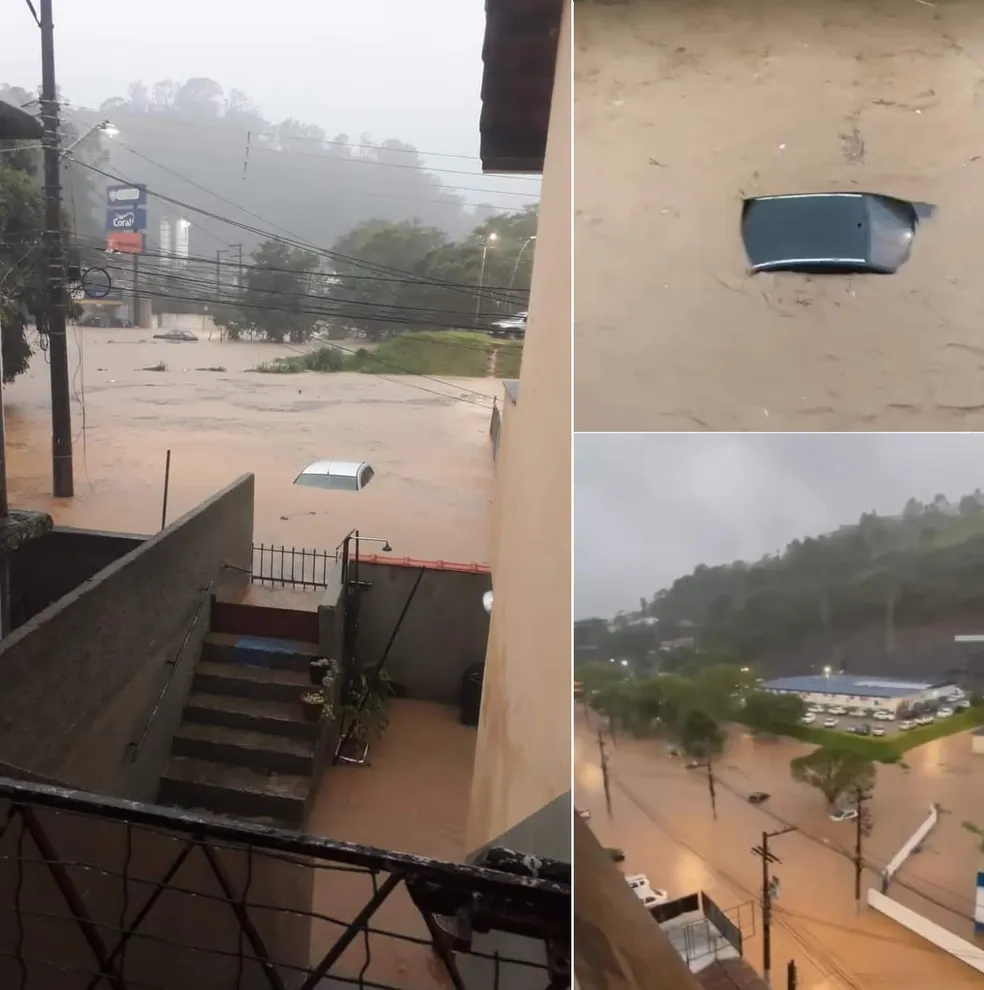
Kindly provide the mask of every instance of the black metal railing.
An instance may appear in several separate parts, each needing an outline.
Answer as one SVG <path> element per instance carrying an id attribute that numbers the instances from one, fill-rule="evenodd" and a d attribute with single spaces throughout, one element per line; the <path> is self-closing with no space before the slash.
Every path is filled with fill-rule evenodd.
<path id="1" fill-rule="evenodd" d="M 441 861 L 320 838 L 261 825 L 0 777 L 0 986 L 5 988 L 206 990 L 321 990 L 351 986 L 392 990 L 452 987 L 456 990 L 563 990 L 570 987 L 570 866 L 552 863 L 549 870 L 510 869 L 511 855 L 496 870 Z M 487 934 L 500 934 L 515 953 L 481 952 L 477 946 Z"/>
<path id="2" fill-rule="evenodd" d="M 338 559 L 336 552 L 279 545 L 252 544 L 251 579 L 253 583 L 274 587 L 324 588 L 329 584 L 328 576 Z"/>

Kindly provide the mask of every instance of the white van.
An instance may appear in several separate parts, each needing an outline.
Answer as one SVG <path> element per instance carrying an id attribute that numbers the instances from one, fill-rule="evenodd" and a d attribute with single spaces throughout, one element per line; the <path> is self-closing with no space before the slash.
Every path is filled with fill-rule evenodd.
<path id="1" fill-rule="evenodd" d="M 669 896 L 665 890 L 652 887 L 646 875 L 642 874 L 625 876 L 626 882 L 647 909 L 667 902 Z"/>

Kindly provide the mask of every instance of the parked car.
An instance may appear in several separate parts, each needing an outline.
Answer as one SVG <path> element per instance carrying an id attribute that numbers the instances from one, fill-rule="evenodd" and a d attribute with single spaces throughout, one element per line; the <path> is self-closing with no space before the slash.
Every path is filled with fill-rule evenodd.
<path id="1" fill-rule="evenodd" d="M 881 726 L 876 726 L 871 729 L 871 736 L 885 736 L 886 732 L 885 728 Z"/>
<path id="2" fill-rule="evenodd" d="M 899 727 L 900 731 L 907 731 L 912 729 L 916 723 L 911 720 L 905 720 L 900 723 Z"/>
<path id="3" fill-rule="evenodd" d="M 839 716 L 843 716 L 847 714 L 847 710 L 840 706 L 834 706 L 829 709 L 829 714 Z"/>
<path id="4" fill-rule="evenodd" d="M 938 718 L 945 718 L 954 715 L 954 709 L 947 707 L 942 707 L 937 711 L 936 716 Z"/>
<path id="5" fill-rule="evenodd" d="M 770 796 L 767 792 L 752 792 L 748 797 L 749 803 L 756 804 L 761 804 L 768 800 Z"/>
<path id="6" fill-rule="evenodd" d="M 816 716 L 812 712 L 808 712 L 801 717 L 801 722 L 808 725 L 816 721 Z"/>
<path id="7" fill-rule="evenodd" d="M 917 717 L 916 722 L 920 725 L 930 725 L 933 721 L 933 716 L 927 714 Z"/>
<path id="8" fill-rule="evenodd" d="M 180 330 L 170 330 L 165 332 L 153 335 L 153 339 L 163 340 L 171 342 L 197 342 L 199 338 L 192 331 Z"/>
<path id="9" fill-rule="evenodd" d="M 652 887 L 647 876 L 642 874 L 627 876 L 625 878 L 627 883 L 646 908 L 654 907 L 664 903 L 669 899 L 666 891 L 661 889 Z"/>
<path id="10" fill-rule="evenodd" d="M 864 718 L 868 716 L 868 712 L 866 710 L 858 708 L 860 709 L 853 709 L 850 713 L 852 717 L 859 718 Z"/>
<path id="11" fill-rule="evenodd" d="M 807 709 L 808 713 L 817 714 L 822 714 L 824 711 L 823 707 L 819 705 L 812 705 Z"/>
<path id="12" fill-rule="evenodd" d="M 852 808 L 847 808 L 845 809 L 840 809 L 833 812 L 828 816 L 830 820 L 835 822 L 852 821 L 858 817 L 858 813 L 856 809 Z"/>
<path id="13" fill-rule="evenodd" d="M 527 317 L 527 312 L 523 311 L 512 316 L 493 321 L 492 326 L 488 333 L 492 336 L 521 338 L 525 336 Z"/>
<path id="14" fill-rule="evenodd" d="M 968 709 L 971 705 L 970 701 L 966 699 L 962 699 L 956 702 L 956 707 L 959 709 Z"/>
<path id="15" fill-rule="evenodd" d="M 838 725 L 838 719 L 833 717 L 828 717 L 824 722 L 824 727 L 829 729 L 834 728 Z"/>
<path id="16" fill-rule="evenodd" d="M 867 736 L 872 734 L 872 727 L 866 724 L 862 724 L 858 725 L 852 726 L 850 731 L 855 734 Z M 884 733 L 883 728 L 880 732 Z"/>

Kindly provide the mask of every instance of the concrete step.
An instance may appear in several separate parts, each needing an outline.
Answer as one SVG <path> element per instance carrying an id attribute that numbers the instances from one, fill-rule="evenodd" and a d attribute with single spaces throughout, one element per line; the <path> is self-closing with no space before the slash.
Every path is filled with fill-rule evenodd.
<path id="1" fill-rule="evenodd" d="M 185 808 L 205 809 L 214 813 L 254 818 L 269 817 L 295 827 L 303 826 L 307 798 L 310 787 L 310 778 L 298 775 L 270 773 L 180 756 L 172 756 L 160 781 L 157 803 Z"/>
<path id="2" fill-rule="evenodd" d="M 304 719 L 299 697 L 295 702 L 273 701 L 193 691 L 185 708 L 183 721 L 223 726 L 254 732 L 262 732 L 297 739 L 318 739 L 320 722 L 309 722 Z"/>
<path id="3" fill-rule="evenodd" d="M 218 763 L 247 767 L 258 771 L 305 776 L 312 775 L 317 744 L 313 739 L 295 739 L 265 732 L 256 732 L 203 723 L 183 722 L 172 742 L 172 755 Z"/>
<path id="4" fill-rule="evenodd" d="M 310 660 L 319 657 L 319 648 L 316 643 L 225 633 L 210 632 L 205 637 L 201 655 L 203 660 L 232 663 L 271 669 L 288 669 L 307 672 Z"/>
<path id="5" fill-rule="evenodd" d="M 302 672 L 286 668 L 267 668 L 250 666 L 235 662 L 203 661 L 198 663 L 194 673 L 193 690 L 213 694 L 222 694 L 299 704 L 300 696 L 307 691 L 316 690 L 316 686 L 312 685 L 307 671 Z"/>

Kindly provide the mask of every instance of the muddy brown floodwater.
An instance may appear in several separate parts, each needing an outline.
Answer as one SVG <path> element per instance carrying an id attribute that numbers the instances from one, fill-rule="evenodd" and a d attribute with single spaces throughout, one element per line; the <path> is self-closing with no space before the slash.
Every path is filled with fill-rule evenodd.
<path id="1" fill-rule="evenodd" d="M 735 909 L 745 937 L 746 959 L 761 970 L 762 944 L 759 911 L 762 863 L 750 851 L 765 832 L 793 823 L 798 830 L 774 839 L 769 849 L 782 860 L 771 869 L 782 881 L 772 929 L 772 970 L 778 986 L 788 960 L 796 959 L 801 990 L 857 990 L 884 986 L 902 990 L 922 990 L 927 987 L 970 988 L 984 985 L 976 972 L 871 909 L 858 910 L 854 900 L 853 827 L 827 820 L 822 799 L 813 789 L 790 780 L 789 761 L 805 748 L 787 739 L 765 744 L 737 732 L 718 764 L 717 820 L 712 817 L 705 776 L 684 769 L 658 741 L 621 738 L 609 745 L 613 815 L 606 814 L 595 723 L 579 708 L 575 716 L 574 781 L 576 802 L 593 813 L 589 823 L 603 843 L 624 848 L 626 872 L 644 872 L 674 898 L 703 888 L 724 910 Z M 968 907 L 979 854 L 960 821 L 973 817 L 984 799 L 967 778 L 984 772 L 972 759 L 965 733 L 906 754 L 906 767 L 880 767 L 872 805 L 875 827 L 865 849 L 866 859 L 880 865 L 890 858 L 924 818 L 933 799 L 948 811 L 923 852 L 903 868 L 889 895 L 968 939 L 969 923 L 958 914 Z M 754 789 L 771 794 L 766 806 L 751 806 L 745 798 Z M 865 871 L 862 889 L 879 884 L 875 872 Z"/>
<path id="2" fill-rule="evenodd" d="M 276 376 L 249 372 L 257 363 L 297 352 L 297 347 L 211 340 L 180 344 L 152 340 L 152 330 L 69 328 L 69 343 L 75 463 L 75 498 L 62 501 L 51 496 L 50 392 L 46 356 L 36 352 L 30 371 L 5 389 L 9 489 L 12 506 L 48 511 L 60 525 L 148 534 L 159 527 L 166 450 L 172 451 L 168 518 L 172 520 L 245 472 L 256 473 L 254 542 L 331 550 L 351 528 L 391 541 L 396 555 L 467 562 L 487 560 L 492 469 L 488 432 L 492 401 L 502 387 L 496 379 L 435 380 L 418 376 L 308 373 Z M 369 461 L 377 472 L 372 484 L 360 493 L 330 492 L 292 486 L 293 478 L 311 460 L 330 457 Z M 164 361 L 165 371 L 149 370 Z"/>

